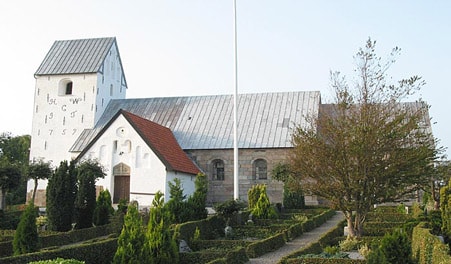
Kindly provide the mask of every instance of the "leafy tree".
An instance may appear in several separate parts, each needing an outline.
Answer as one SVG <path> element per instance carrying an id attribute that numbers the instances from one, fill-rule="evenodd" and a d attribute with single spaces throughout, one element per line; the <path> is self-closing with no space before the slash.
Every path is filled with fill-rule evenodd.
<path id="1" fill-rule="evenodd" d="M 31 138 L 29 135 L 15 136 L 8 132 L 3 132 L 5 133 L 0 134 L 0 159 L 4 159 L 6 161 L 15 165 L 20 171 L 22 176 L 24 175 L 26 167 L 28 164 L 29 158 L 29 154 L 30 142 Z M 9 190 L 6 196 L 6 204 L 21 204 L 25 203 L 27 184 L 26 177 L 21 177 L 19 185 Z"/>
<path id="2" fill-rule="evenodd" d="M 138 211 L 137 204 L 130 203 L 128 207 L 127 212 L 124 219 L 124 225 L 122 229 L 121 233 L 118 239 L 118 247 L 113 260 L 114 264 L 129 264 L 150 263 L 143 261 L 146 259 L 143 255 L 143 249 L 146 244 L 146 238 L 145 233 L 143 229 L 143 225 L 142 218 Z"/>
<path id="3" fill-rule="evenodd" d="M 396 200 L 428 184 L 432 165 L 441 150 L 435 148 L 436 141 L 423 125 L 430 122 L 427 112 L 427 105 L 421 101 L 409 104 L 401 102 L 412 95 L 423 86 L 424 82 L 417 76 L 402 80 L 394 84 L 389 83 L 387 72 L 394 60 L 393 58 L 386 63 L 376 55 L 375 48 L 376 42 L 368 39 L 365 47 L 360 49 L 355 57 L 357 78 L 354 82 L 354 87 L 350 87 L 339 72 L 331 74 L 331 85 L 335 92 L 335 102 L 331 105 L 321 105 L 318 117 L 307 117 L 308 125 L 303 127 L 298 126 L 293 133 L 293 145 L 292 166 L 298 181 L 302 181 L 303 189 L 309 194 L 318 195 L 328 199 L 335 208 L 344 212 L 351 237 L 360 237 L 363 232 L 363 224 L 366 215 L 374 204 Z M 400 49 L 396 47 L 391 54 L 394 58 L 399 53 Z"/>
<path id="4" fill-rule="evenodd" d="M 178 249 L 176 241 L 176 237 L 177 233 L 172 234 L 169 228 L 172 223 L 170 213 L 168 213 L 164 206 L 164 200 L 162 192 L 157 192 L 152 203 L 152 206 L 150 210 L 150 216 L 146 236 L 147 239 L 144 253 L 146 257 L 144 258 L 142 263 L 151 263 L 160 264 L 179 263 L 179 258 Z"/>
<path id="5" fill-rule="evenodd" d="M 50 179 L 49 179 L 46 191 L 46 207 L 49 225 L 50 230 L 64 232 L 72 229 L 72 223 L 74 212 L 74 205 L 77 187 L 76 182 L 77 176 L 74 164 L 72 161 L 69 165 L 67 161 L 62 161 Z"/>
<path id="6" fill-rule="evenodd" d="M 4 209 L 6 204 L 6 193 L 11 190 L 19 186 L 21 178 L 21 172 L 19 168 L 16 164 L 12 163 L 5 159 L 0 158 L 0 210 Z"/>
<path id="7" fill-rule="evenodd" d="M 33 204 L 34 203 L 29 203 L 26 209 L 22 215 L 19 224 L 15 233 L 13 243 L 13 247 L 14 255 L 18 255 L 33 252 L 37 250 L 38 248 L 39 237 L 38 236 L 36 222 L 37 213 L 36 209 Z"/>
<path id="8" fill-rule="evenodd" d="M 109 223 L 109 218 L 114 212 L 114 208 L 113 210 L 111 196 L 108 190 L 104 190 L 106 191 L 100 191 L 98 199 L 97 197 L 96 207 L 94 211 L 93 221 L 96 226 L 99 226 L 104 225 Z"/>
<path id="9" fill-rule="evenodd" d="M 34 186 L 32 198 L 31 200 L 34 205 L 35 197 L 38 185 L 38 181 L 41 180 L 45 179 L 49 179 L 53 172 L 50 163 L 40 160 L 38 161 L 34 161 L 29 164 L 27 170 L 27 178 L 30 179 L 34 180 Z"/>
<path id="10" fill-rule="evenodd" d="M 449 181 L 448 186 L 442 187 L 440 191 L 440 202 L 441 218 L 442 222 L 441 229 L 448 239 L 451 239 L 451 181 Z"/>
<path id="11" fill-rule="evenodd" d="M 170 199 L 166 204 L 167 209 L 171 216 L 172 221 L 176 223 L 181 223 L 184 221 L 183 216 L 186 216 L 186 203 L 183 201 L 186 199 L 186 195 L 183 194 L 183 188 L 181 183 L 181 179 L 175 178 L 174 183 L 170 182 L 167 184 L 169 184 L 170 192 Z"/>
<path id="12" fill-rule="evenodd" d="M 93 217 L 94 212 L 96 205 L 96 189 L 95 184 L 98 178 L 104 178 L 105 174 L 102 167 L 98 162 L 90 160 L 86 160 L 80 164 L 77 168 L 78 190 L 75 202 L 76 223 L 75 228 L 79 229 L 92 227 Z"/>
<path id="13" fill-rule="evenodd" d="M 207 177 L 203 174 L 199 173 L 196 177 L 195 184 L 195 190 L 193 194 L 188 198 L 186 207 L 189 212 L 189 216 L 185 219 L 187 221 L 199 220 L 207 218 L 208 214 L 206 207 L 207 196 L 208 188 L 208 181 Z"/>

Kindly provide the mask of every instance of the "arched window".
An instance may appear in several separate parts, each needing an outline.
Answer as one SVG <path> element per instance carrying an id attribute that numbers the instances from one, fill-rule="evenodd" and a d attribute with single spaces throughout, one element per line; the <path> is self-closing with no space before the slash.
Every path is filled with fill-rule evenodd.
<path id="1" fill-rule="evenodd" d="M 72 95 L 73 93 L 73 82 L 69 79 L 62 79 L 59 84 L 58 95 L 61 96 L 68 95 Z"/>
<path id="2" fill-rule="evenodd" d="M 253 178 L 256 179 L 267 179 L 267 164 L 266 160 L 262 159 L 258 159 L 253 162 Z"/>
<path id="3" fill-rule="evenodd" d="M 224 179 L 224 161 L 219 159 L 215 159 L 217 160 L 213 160 L 211 165 L 212 170 L 211 175 L 212 173 L 212 179 L 214 180 L 223 181 Z"/>
<path id="4" fill-rule="evenodd" d="M 66 84 L 65 95 L 70 95 L 72 94 L 73 82 L 69 81 L 71 82 L 69 82 Z"/>

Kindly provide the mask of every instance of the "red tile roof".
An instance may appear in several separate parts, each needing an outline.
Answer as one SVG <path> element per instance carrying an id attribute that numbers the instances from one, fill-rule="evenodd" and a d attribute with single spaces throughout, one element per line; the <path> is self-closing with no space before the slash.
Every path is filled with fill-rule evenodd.
<path id="1" fill-rule="evenodd" d="M 182 172 L 197 175 L 200 171 L 198 167 L 193 162 L 182 149 L 178 143 L 171 130 L 154 122 L 148 120 L 120 109 L 120 112 L 128 121 L 147 144 L 165 165 L 167 170 Z"/>

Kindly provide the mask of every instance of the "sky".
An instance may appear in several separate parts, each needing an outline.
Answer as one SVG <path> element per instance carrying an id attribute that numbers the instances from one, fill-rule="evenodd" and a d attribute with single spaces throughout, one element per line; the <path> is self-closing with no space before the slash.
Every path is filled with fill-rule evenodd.
<path id="1" fill-rule="evenodd" d="M 30 134 L 35 84 L 34 74 L 55 40 L 107 37 L 116 37 L 128 85 L 127 98 L 186 96 L 225 94 L 234 94 L 234 55 L 233 0 L 39 0 L 0 1 L 0 73 L 2 94 L 0 98 L 0 132 L 10 132 L 14 135 Z M 451 75 L 451 1 L 387 0 L 370 1 L 350 0 L 330 1 L 324 0 L 237 0 L 238 93 L 305 91 L 320 91 L 323 103 L 331 100 L 330 71 L 339 71 L 351 80 L 354 76 L 355 54 L 368 38 L 377 41 L 377 54 L 385 58 L 394 47 L 401 47 L 401 53 L 388 73 L 395 81 L 418 74 L 426 81 L 426 85 L 412 100 L 421 98 L 431 105 L 430 112 L 432 119 L 434 136 L 440 140 L 439 146 L 451 147 L 451 88 L 448 80 Z M 450 159 L 451 150 L 446 152 Z"/>

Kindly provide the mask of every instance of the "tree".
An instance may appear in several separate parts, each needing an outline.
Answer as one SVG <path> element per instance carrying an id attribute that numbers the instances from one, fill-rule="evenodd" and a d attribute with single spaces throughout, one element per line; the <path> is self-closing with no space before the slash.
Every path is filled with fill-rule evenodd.
<path id="1" fill-rule="evenodd" d="M 37 161 L 34 161 L 29 164 L 27 170 L 27 178 L 30 179 L 34 180 L 34 187 L 31 202 L 34 204 L 36 192 L 37 191 L 38 183 L 39 180 L 48 179 L 52 175 L 53 171 L 49 162 L 45 162 L 41 160 Z"/>
<path id="2" fill-rule="evenodd" d="M 77 177 L 74 162 L 69 163 L 66 161 L 62 161 L 50 179 L 49 179 L 46 191 L 46 207 L 49 225 L 50 230 L 64 232 L 72 229 L 72 223 L 74 212 L 74 205 L 76 194 L 76 181 Z"/>
<path id="3" fill-rule="evenodd" d="M 184 221 L 183 217 L 186 216 L 186 204 L 184 200 L 186 199 L 186 195 L 183 194 L 183 188 L 180 179 L 176 178 L 175 177 L 174 182 L 175 183 L 169 182 L 168 185 L 169 183 L 170 193 L 170 199 L 166 204 L 167 209 L 171 216 L 172 221 L 176 223 L 181 223 Z"/>
<path id="4" fill-rule="evenodd" d="M 305 207 L 305 200 L 304 195 L 302 190 L 302 186 L 295 176 L 290 164 L 286 163 L 279 163 L 273 168 L 272 173 L 273 178 L 280 181 L 284 182 L 283 197 L 283 204 L 285 208 L 290 209 L 300 209 Z"/>
<path id="5" fill-rule="evenodd" d="M 4 209 L 6 205 L 6 193 L 11 190 L 12 190 L 18 186 L 19 186 L 21 178 L 21 172 L 17 165 L 13 164 L 15 163 L 10 163 L 8 160 L 0 158 L 0 210 Z"/>
<path id="6" fill-rule="evenodd" d="M 272 207 L 266 192 L 266 185 L 262 184 L 258 185 L 256 185 L 248 191 L 250 193 L 258 195 L 258 199 L 257 200 L 253 206 L 249 208 L 254 216 L 257 218 L 261 219 L 265 219 L 276 218 L 277 214 L 274 208 Z M 250 194 L 249 197 L 251 196 Z"/>
<path id="7" fill-rule="evenodd" d="M 146 236 L 145 258 L 143 259 L 142 263 L 151 263 L 160 264 L 179 263 L 179 258 L 178 249 L 176 241 L 176 231 L 172 235 L 169 228 L 172 223 L 170 214 L 165 208 L 163 194 L 160 192 L 156 192 L 150 211 L 150 216 Z"/>
<path id="8" fill-rule="evenodd" d="M 78 190 L 75 202 L 75 206 L 76 222 L 75 228 L 79 229 L 92 227 L 93 220 L 93 216 L 96 205 L 96 189 L 95 184 L 98 178 L 104 178 L 105 174 L 102 167 L 98 162 L 90 160 L 86 160 L 77 166 L 77 170 Z"/>
<path id="9" fill-rule="evenodd" d="M 22 176 L 25 174 L 25 170 L 28 164 L 29 158 L 29 154 L 30 142 L 31 138 L 29 135 L 15 136 L 8 132 L 3 132 L 5 133 L 0 134 L 0 158 L 10 163 L 15 165 L 20 171 Z M 25 203 L 26 194 L 27 182 L 25 177 L 21 177 L 19 185 L 9 190 L 7 194 L 5 195 L 6 199 L 5 200 L 6 204 L 20 204 Z"/>
<path id="10" fill-rule="evenodd" d="M 451 181 L 449 181 L 447 186 L 442 187 L 440 191 L 440 206 L 442 223 L 441 228 L 442 231 L 448 240 L 450 240 L 451 238 Z"/>
<path id="11" fill-rule="evenodd" d="M 120 235 L 118 239 L 118 247 L 113 260 L 113 264 L 129 264 L 127 263 L 135 264 L 144 263 L 143 249 L 146 244 L 146 237 L 144 232 L 143 227 L 142 219 L 138 211 L 137 204 L 130 203 L 128 207 L 127 212 L 124 219 L 124 224 Z"/>
<path id="12" fill-rule="evenodd" d="M 293 134 L 293 151 L 291 160 L 293 168 L 306 193 L 324 197 L 337 209 L 344 212 L 351 237 L 360 237 L 363 233 L 363 224 L 366 215 L 375 204 L 396 200 L 423 187 L 428 185 L 431 168 L 440 150 L 435 148 L 436 141 L 424 126 L 430 122 L 427 112 L 428 106 L 421 100 L 409 104 L 401 102 L 421 88 L 425 84 L 417 75 L 391 85 L 387 76 L 387 71 L 395 60 L 391 58 L 386 64 L 375 52 L 376 42 L 368 39 L 365 47 L 360 49 L 355 57 L 357 76 L 354 87 L 350 87 L 339 72 L 331 73 L 331 85 L 335 92 L 335 102 L 331 105 L 321 105 L 319 115 L 307 117 L 308 125 L 303 127 L 297 126 Z M 394 57 L 399 53 L 400 49 L 395 47 L 390 55 Z"/>
<path id="13" fill-rule="evenodd" d="M 19 224 L 15 233 L 13 243 L 13 247 L 14 255 L 18 255 L 33 252 L 37 250 L 38 248 L 39 239 L 37 230 L 36 221 L 37 213 L 36 209 L 33 204 L 34 203 L 29 203 L 25 211 L 21 216 Z"/>
<path id="14" fill-rule="evenodd" d="M 109 223 L 109 218 L 114 212 L 114 208 L 112 207 L 112 203 L 111 196 L 108 190 L 104 190 L 106 191 L 100 191 L 98 199 L 97 197 L 96 207 L 94 211 L 93 221 L 96 226 L 99 226 L 104 225 Z"/>
<path id="15" fill-rule="evenodd" d="M 187 203 L 187 207 L 189 211 L 189 217 L 187 217 L 186 221 L 190 221 L 203 219 L 207 218 L 208 214 L 206 207 L 207 196 L 208 188 L 208 179 L 204 174 L 200 173 L 196 176 L 195 183 L 195 190 L 193 194 L 188 198 Z"/>

